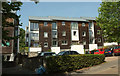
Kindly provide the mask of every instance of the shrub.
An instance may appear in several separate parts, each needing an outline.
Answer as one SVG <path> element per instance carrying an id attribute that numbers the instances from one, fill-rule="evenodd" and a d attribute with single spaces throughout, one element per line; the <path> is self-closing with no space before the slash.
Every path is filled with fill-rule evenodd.
<path id="1" fill-rule="evenodd" d="M 99 55 L 89 54 L 85 54 L 83 55 L 70 55 L 58 56 L 54 56 L 46 58 L 46 60 L 47 64 L 46 62 L 47 70 L 48 73 L 55 72 L 61 72 L 70 71 L 82 68 L 91 66 L 100 64 L 100 63 L 104 62 L 105 56 L 103 55 Z"/>

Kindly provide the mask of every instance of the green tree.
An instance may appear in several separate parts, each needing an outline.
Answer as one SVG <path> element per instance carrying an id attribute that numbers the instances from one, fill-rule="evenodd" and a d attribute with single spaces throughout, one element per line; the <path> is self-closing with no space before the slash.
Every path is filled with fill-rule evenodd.
<path id="1" fill-rule="evenodd" d="M 9 32 L 8 30 L 4 30 L 5 27 L 12 27 L 21 26 L 21 24 L 19 24 L 19 21 L 20 15 L 18 15 L 14 12 L 18 12 L 16 11 L 20 10 L 20 8 L 22 4 L 21 2 L 2 2 L 2 34 L 3 32 L 2 37 L 2 42 L 5 46 L 6 45 L 5 40 L 9 41 L 9 40 L 13 39 L 18 38 L 18 36 L 10 37 L 8 36 Z M 5 21 L 9 18 L 13 19 L 17 22 L 16 23 Z"/>
<path id="2" fill-rule="evenodd" d="M 97 26 L 98 24 L 101 28 L 103 32 L 103 36 L 106 41 L 109 42 L 114 42 L 112 41 L 120 42 L 120 2 L 103 2 L 102 1 L 101 6 L 98 11 L 99 13 L 99 15 L 96 21 L 97 21 Z"/>
<path id="3" fill-rule="evenodd" d="M 24 52 L 25 48 L 25 30 L 21 28 L 20 29 L 20 33 L 19 42 L 19 46 L 20 52 Z"/>

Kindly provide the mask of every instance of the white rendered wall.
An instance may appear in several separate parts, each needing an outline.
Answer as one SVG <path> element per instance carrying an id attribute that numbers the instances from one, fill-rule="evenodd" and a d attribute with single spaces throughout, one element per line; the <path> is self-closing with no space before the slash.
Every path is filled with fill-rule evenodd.
<path id="1" fill-rule="evenodd" d="M 104 43 L 104 46 L 109 46 L 114 45 L 118 45 L 118 43 L 117 42 L 114 42 L 110 43 Z"/>
<path id="2" fill-rule="evenodd" d="M 79 34 L 78 30 L 71 30 L 71 35 L 72 41 L 79 41 Z M 76 31 L 76 35 L 74 35 L 74 31 Z"/>
<path id="3" fill-rule="evenodd" d="M 71 48 L 72 51 L 76 51 L 80 54 L 84 54 L 84 46 L 82 45 L 72 45 Z"/>
<path id="4" fill-rule="evenodd" d="M 98 49 L 98 48 L 97 44 L 89 44 L 89 51 L 96 49 Z"/>
<path id="5" fill-rule="evenodd" d="M 51 51 L 56 53 L 57 55 L 60 51 L 60 47 L 51 47 Z"/>
<path id="6" fill-rule="evenodd" d="M 30 47 L 29 50 L 30 48 L 29 52 L 41 52 L 42 48 L 40 47 Z"/>

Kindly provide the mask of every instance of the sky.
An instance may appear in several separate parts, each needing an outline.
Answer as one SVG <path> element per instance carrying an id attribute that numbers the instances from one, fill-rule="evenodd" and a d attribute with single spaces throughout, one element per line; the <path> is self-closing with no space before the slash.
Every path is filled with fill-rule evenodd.
<path id="1" fill-rule="evenodd" d="M 23 4 L 20 11 L 18 11 L 18 15 L 21 15 L 20 22 L 21 23 L 23 23 L 21 28 L 24 28 L 24 30 L 27 25 L 28 27 L 29 16 L 55 16 L 70 17 L 98 17 L 98 8 L 100 7 L 100 3 L 102 2 L 40 2 L 37 4 L 36 4 L 33 2 L 23 2 Z"/>

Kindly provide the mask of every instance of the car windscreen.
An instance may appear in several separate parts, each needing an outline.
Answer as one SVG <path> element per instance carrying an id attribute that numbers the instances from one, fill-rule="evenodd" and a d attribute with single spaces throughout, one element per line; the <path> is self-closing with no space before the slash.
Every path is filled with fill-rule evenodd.
<path id="1" fill-rule="evenodd" d="M 44 53 L 44 56 L 52 56 L 56 53 Z"/>
<path id="2" fill-rule="evenodd" d="M 62 55 L 66 52 L 64 50 L 63 52 L 59 52 L 58 55 Z"/>

